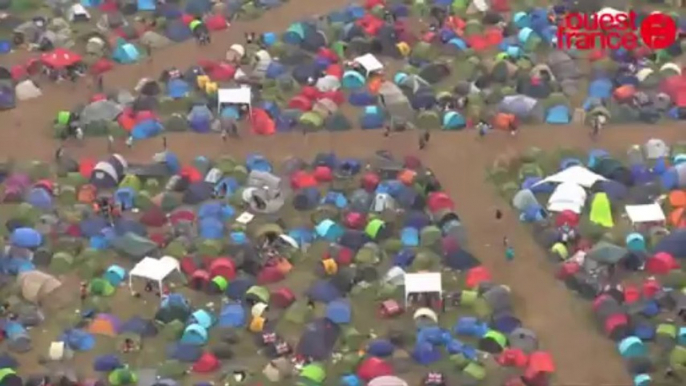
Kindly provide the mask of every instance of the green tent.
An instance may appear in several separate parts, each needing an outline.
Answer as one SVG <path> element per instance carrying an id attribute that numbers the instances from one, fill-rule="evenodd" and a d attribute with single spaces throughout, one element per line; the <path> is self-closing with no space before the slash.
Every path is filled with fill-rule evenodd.
<path id="1" fill-rule="evenodd" d="M 197 239 L 195 243 L 196 252 L 203 256 L 217 256 L 221 254 L 223 247 L 222 240 L 208 239 Z"/>
<path id="2" fill-rule="evenodd" d="M 57 274 L 63 274 L 69 271 L 72 267 L 74 263 L 74 256 L 66 252 L 56 252 L 52 257 L 49 268 L 53 272 Z"/>
<path id="3" fill-rule="evenodd" d="M 118 188 L 129 188 L 137 192 L 141 190 L 142 184 L 139 178 L 135 175 L 131 174 L 126 174 L 120 183 Z"/>
<path id="4" fill-rule="evenodd" d="M 164 325 L 160 332 L 163 337 L 169 341 L 177 341 L 181 337 L 184 330 L 185 326 L 183 322 L 179 320 L 173 320 L 168 323 Z"/>
<path id="5" fill-rule="evenodd" d="M 16 373 L 13 369 L 9 368 L 3 368 L 1 369 L 0 370 L 0 383 L 4 384 L 3 380 L 7 377 L 11 375 L 16 375 Z"/>
<path id="6" fill-rule="evenodd" d="M 416 126 L 421 129 L 436 129 L 442 126 L 440 117 L 437 111 L 431 110 L 425 110 L 418 113 L 416 120 Z"/>
<path id="7" fill-rule="evenodd" d="M 322 384 L 326 378 L 326 372 L 324 368 L 321 364 L 317 363 L 311 363 L 301 369 L 300 376 L 310 380 L 318 384 Z"/>
<path id="8" fill-rule="evenodd" d="M 520 167 L 518 175 L 518 180 L 523 181 L 529 177 L 543 177 L 543 172 L 542 168 L 538 165 L 534 163 L 525 163 Z"/>
<path id="9" fill-rule="evenodd" d="M 470 362 L 463 370 L 463 374 L 477 381 L 481 381 L 485 379 L 486 375 L 486 371 L 483 366 L 475 362 Z"/>
<path id="10" fill-rule="evenodd" d="M 108 281 L 103 278 L 95 278 L 90 282 L 89 287 L 89 292 L 91 295 L 108 297 L 113 295 L 115 292 L 115 288 Z"/>
<path id="11" fill-rule="evenodd" d="M 467 21 L 464 28 L 464 35 L 467 37 L 478 35 L 482 34 L 484 30 L 484 26 L 479 19 L 474 18 L 467 20 Z"/>
<path id="12" fill-rule="evenodd" d="M 290 306 L 285 312 L 284 316 L 284 320 L 296 324 L 303 324 L 309 320 L 313 313 L 313 310 L 308 306 L 307 302 L 303 300 L 304 301 L 297 301 Z"/>
<path id="13" fill-rule="evenodd" d="M 121 368 L 111 372 L 108 377 L 108 381 L 110 385 L 115 386 L 119 386 L 136 384 L 139 381 L 135 373 L 131 371 L 127 368 Z"/>
<path id="14" fill-rule="evenodd" d="M 248 172 L 247 168 L 243 165 L 236 165 L 233 170 L 229 173 L 230 176 L 236 179 L 239 184 L 243 184 L 247 181 L 248 173 Z"/>
<path id="15" fill-rule="evenodd" d="M 235 159 L 229 156 L 225 155 L 220 157 L 220 158 L 216 160 L 214 167 L 218 169 L 224 174 L 229 174 L 236 166 L 238 164 Z"/>
<path id="16" fill-rule="evenodd" d="M 227 279 L 221 276 L 215 276 L 211 281 L 213 286 L 216 288 L 216 292 L 219 293 L 224 293 L 226 290 L 229 284 Z"/>
<path id="17" fill-rule="evenodd" d="M 134 198 L 134 206 L 139 209 L 144 210 L 151 208 L 154 204 L 152 200 L 152 198 L 149 192 L 144 190 L 138 192 Z"/>
<path id="18" fill-rule="evenodd" d="M 431 225 L 423 228 L 420 233 L 420 245 L 424 247 L 431 247 L 437 244 L 441 240 L 442 234 L 441 230 L 436 226 Z"/>
<path id="19" fill-rule="evenodd" d="M 438 52 L 435 47 L 433 47 L 430 43 L 424 42 L 419 42 L 413 46 L 410 55 L 412 59 L 424 61 L 431 61 L 438 56 Z"/>
<path id="20" fill-rule="evenodd" d="M 264 287 L 260 286 L 253 286 L 248 289 L 245 295 L 246 300 L 249 299 L 255 302 L 260 302 L 268 304 L 270 299 L 270 293 L 268 289 Z"/>
<path id="21" fill-rule="evenodd" d="M 60 204 L 67 206 L 73 206 L 77 201 L 77 195 L 75 187 L 67 185 L 62 185 L 59 190 L 57 199 Z"/>
<path id="22" fill-rule="evenodd" d="M 367 225 L 365 228 L 365 233 L 372 239 L 376 239 L 379 235 L 379 234 L 385 225 L 385 224 L 382 220 L 378 219 L 372 219 Z"/>
<path id="23" fill-rule="evenodd" d="M 163 192 L 154 197 L 151 201 L 155 204 L 165 212 L 170 212 L 182 205 L 180 197 L 176 194 L 169 192 Z"/>
<path id="24" fill-rule="evenodd" d="M 151 256 L 152 254 L 158 247 L 154 241 L 131 232 L 127 232 L 126 234 L 111 241 L 111 245 L 115 250 L 124 255 L 139 260 L 147 256 Z"/>
<path id="25" fill-rule="evenodd" d="M 183 117 L 179 115 L 173 115 L 163 121 L 163 125 L 166 131 L 173 132 L 183 132 L 189 130 L 189 125 L 187 120 Z M 184 111 L 184 109 L 179 111 Z M 175 110 L 178 111 L 180 110 Z"/>
<path id="26" fill-rule="evenodd" d="M 188 250 L 186 244 L 185 239 L 175 239 L 170 242 L 164 249 L 164 255 L 171 256 L 180 259 L 184 257 L 188 254 Z"/>
<path id="27" fill-rule="evenodd" d="M 324 123 L 324 118 L 317 113 L 312 111 L 308 111 L 300 116 L 299 120 L 299 124 L 304 130 L 309 131 L 318 131 L 323 127 Z"/>
<path id="28" fill-rule="evenodd" d="M 324 124 L 326 129 L 330 131 L 346 131 L 352 129 L 352 125 L 345 115 L 341 113 L 334 113 L 326 118 Z"/>

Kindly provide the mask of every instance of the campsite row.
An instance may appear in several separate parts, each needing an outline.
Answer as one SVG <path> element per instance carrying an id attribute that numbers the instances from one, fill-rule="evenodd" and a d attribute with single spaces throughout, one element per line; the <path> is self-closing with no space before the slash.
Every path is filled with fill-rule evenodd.
<path id="1" fill-rule="evenodd" d="M 607 337 L 617 342 L 617 349 L 626 361 L 637 385 L 681 383 L 686 376 L 686 278 L 682 262 L 686 256 L 683 212 L 686 205 L 684 169 L 685 147 L 680 143 L 670 147 L 660 139 L 651 139 L 643 145 L 633 146 L 627 153 L 628 163 L 623 163 L 619 157 L 602 150 L 592 150 L 586 159 L 571 156 L 559 158 L 556 170 L 544 170 L 541 162 L 545 157 L 536 150 L 521 156 L 518 169 L 494 171 L 495 175 L 515 175 L 514 179 L 504 179 L 500 190 L 509 195 L 513 193 L 512 205 L 520 211 L 520 220 L 532 224 L 536 241 L 546 249 L 556 268 L 556 276 L 580 296 L 593 302 L 592 310 L 599 327 Z"/>

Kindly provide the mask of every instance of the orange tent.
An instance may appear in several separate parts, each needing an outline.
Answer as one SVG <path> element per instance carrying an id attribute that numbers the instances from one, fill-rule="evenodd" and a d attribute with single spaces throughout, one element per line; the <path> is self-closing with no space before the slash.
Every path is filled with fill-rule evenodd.
<path id="1" fill-rule="evenodd" d="M 262 135 L 273 135 L 276 131 L 276 127 L 274 122 L 269 116 L 267 112 L 261 109 L 254 109 L 252 117 L 252 129 L 254 133 Z"/>
<path id="2" fill-rule="evenodd" d="M 686 227 L 686 213 L 684 212 L 686 208 L 682 207 L 678 207 L 669 214 L 669 223 L 673 226 L 677 228 L 681 228 Z"/>
<path id="3" fill-rule="evenodd" d="M 492 124 L 495 129 L 504 130 L 509 130 L 511 124 L 516 122 L 516 118 L 513 114 L 499 113 L 493 118 Z"/>
<path id="4" fill-rule="evenodd" d="M 117 321 L 111 316 L 105 314 L 101 314 L 94 319 L 89 326 L 88 331 L 93 334 L 100 335 L 112 336 L 116 336 L 118 332 L 117 329 Z"/>
<path id="5" fill-rule="evenodd" d="M 686 207 L 686 191 L 676 190 L 674 191 L 670 192 L 668 197 L 670 205 L 674 208 Z"/>
<path id="6" fill-rule="evenodd" d="M 80 203 L 89 204 L 93 203 L 97 196 L 97 188 L 91 184 L 87 184 L 80 187 L 77 195 L 77 199 Z"/>
<path id="7" fill-rule="evenodd" d="M 529 358 L 529 364 L 525 372 L 525 378 L 532 380 L 540 379 L 544 377 L 552 375 L 555 371 L 555 366 L 551 355 L 547 352 L 542 351 L 538 351 L 531 354 Z"/>

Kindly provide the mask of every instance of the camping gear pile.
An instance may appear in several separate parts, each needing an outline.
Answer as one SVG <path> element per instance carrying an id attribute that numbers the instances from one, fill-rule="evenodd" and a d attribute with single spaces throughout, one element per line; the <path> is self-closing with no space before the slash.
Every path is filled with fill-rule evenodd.
<path id="1" fill-rule="evenodd" d="M 116 339 L 118 352 L 95 357 L 93 372 L 105 375 L 113 386 L 155 377 L 178 379 L 187 373 L 227 373 L 234 351 L 244 357 L 254 350 L 238 348 L 239 340 L 256 341 L 261 353 L 271 360 L 261 375 L 273 381 L 288 379 L 308 385 L 321 385 L 340 376 L 342 384 L 408 384 L 401 379 L 407 366 L 426 365 L 450 359 L 452 372 L 429 372 L 423 385 L 452 384 L 451 378 L 473 384 L 501 375 L 517 382 L 545 385 L 555 370 L 550 354 L 539 349 L 536 335 L 516 317 L 509 288 L 493 283 L 489 272 L 466 249 L 467 239 L 453 203 L 434 176 L 414 156 L 398 159 L 383 151 L 366 160 L 338 157 L 332 153 L 320 153 L 310 163 L 293 157 L 277 167 L 261 154 L 251 154 L 243 163 L 225 155 L 213 161 L 201 156 L 185 165 L 171 152 L 156 154 L 150 164 L 133 165 L 117 154 L 100 161 L 84 159 L 77 162 L 65 155 L 59 160 L 55 176 L 45 164 L 35 163 L 20 170 L 4 169 L 4 201 L 19 204 L 5 224 L 10 234 L 0 262 L 3 275 L 17 275 L 21 296 L 11 302 L 8 312 L 18 315 L 2 324 L 11 354 L 31 350 L 31 339 L 25 328 L 41 323 L 51 323 L 57 309 L 66 309 L 73 320 L 48 350 L 49 361 L 64 361 L 94 348 L 100 336 Z M 142 350 L 153 336 L 162 336 L 169 347 L 156 361 L 161 367 L 136 369 L 125 366 L 125 354 Z M 121 321 L 108 298 L 131 295 L 119 287 L 129 284 L 132 298 L 123 303 L 132 306 L 150 296 L 159 307 L 143 306 L 148 314 Z M 64 305 L 65 285 L 53 276 L 74 272 L 83 280 L 78 318 Z M 385 319 L 390 323 L 410 323 L 410 327 L 378 331 L 378 322 Z M 8 358 L 3 377 L 24 376 Z M 202 293 L 212 301 L 206 304 L 191 304 Z M 24 306 L 34 310 L 31 318 L 22 316 Z M 120 213 L 102 210 L 111 203 Z M 252 368 L 247 376 L 259 376 L 260 370 Z M 186 290 L 174 285 L 185 282 Z M 500 365 L 513 371 L 500 372 Z"/>
<path id="2" fill-rule="evenodd" d="M 547 250 L 556 267 L 556 276 L 581 297 L 593 302 L 593 312 L 600 328 L 607 337 L 617 342 L 618 352 L 625 358 L 637 384 L 681 382 L 686 378 L 686 275 L 682 261 L 686 256 L 684 245 L 684 210 L 686 203 L 682 178 L 686 148 L 682 142 L 671 147 L 660 139 L 651 139 L 642 145 L 635 145 L 628 150 L 626 164 L 604 150 L 591 150 L 587 159 L 571 156 L 560 158 L 555 171 L 545 172 L 540 160 L 546 157 L 535 149 L 524 155 L 514 171 L 517 181 L 504 182 L 502 192 L 513 193 L 512 204 L 520 213 L 520 220 L 532 224 L 536 241 Z"/>

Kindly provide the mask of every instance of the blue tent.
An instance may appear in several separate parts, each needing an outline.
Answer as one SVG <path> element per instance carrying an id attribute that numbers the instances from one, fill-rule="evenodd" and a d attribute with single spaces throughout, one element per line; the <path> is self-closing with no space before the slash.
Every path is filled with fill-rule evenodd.
<path id="1" fill-rule="evenodd" d="M 411 227 L 406 227 L 401 230 L 400 239 L 404 247 L 415 247 L 419 246 L 419 233 L 418 229 Z"/>
<path id="2" fill-rule="evenodd" d="M 288 235 L 292 238 L 301 246 L 311 244 L 314 240 L 314 234 L 311 230 L 303 228 L 296 228 L 289 230 Z"/>
<path id="3" fill-rule="evenodd" d="M 126 270 L 120 266 L 116 265 L 111 265 L 107 269 L 102 277 L 115 287 L 117 287 L 124 281 L 127 276 Z"/>
<path id="4" fill-rule="evenodd" d="M 385 119 L 383 112 L 376 106 L 366 106 L 364 112 L 360 118 L 360 125 L 362 129 L 378 129 L 383 127 Z"/>
<path id="5" fill-rule="evenodd" d="M 339 291 L 330 281 L 326 280 L 318 280 L 309 288 L 307 292 L 307 296 L 313 301 L 328 303 L 340 298 L 341 296 Z"/>
<path id="6" fill-rule="evenodd" d="M 163 127 L 161 123 L 154 119 L 147 119 L 139 122 L 134 126 L 131 132 L 131 136 L 136 140 L 146 139 L 151 138 L 159 134 L 163 131 Z"/>
<path id="7" fill-rule="evenodd" d="M 190 304 L 183 294 L 177 293 L 173 293 L 164 298 L 163 298 L 160 304 L 160 308 L 179 308 L 185 310 L 190 310 Z"/>
<path id="8" fill-rule="evenodd" d="M 191 0 L 187 2 L 185 9 L 185 13 L 199 18 L 207 14 L 209 14 L 212 8 L 212 2 L 209 0 Z"/>
<path id="9" fill-rule="evenodd" d="M 98 355 L 93 361 L 93 370 L 97 372 L 110 372 L 123 367 L 124 365 L 120 359 L 116 355 L 112 354 Z"/>
<path id="10" fill-rule="evenodd" d="M 454 111 L 449 111 L 444 114 L 442 120 L 443 128 L 449 130 L 460 129 L 466 127 L 466 121 L 464 117 L 458 112 Z"/>
<path id="11" fill-rule="evenodd" d="M 223 203 L 219 201 L 209 201 L 211 202 L 204 203 L 200 206 L 197 212 L 197 217 L 201 219 L 208 218 L 214 218 L 221 221 L 225 221 L 235 216 L 235 212 L 234 208 L 229 205 Z"/>
<path id="12" fill-rule="evenodd" d="M 42 210 L 51 210 L 53 205 L 53 200 L 51 195 L 46 189 L 39 187 L 35 187 L 30 190 L 27 195 L 25 199 L 26 202 L 35 207 Z"/>
<path id="13" fill-rule="evenodd" d="M 463 249 L 458 249 L 456 250 L 447 252 L 444 258 L 444 264 L 451 269 L 463 271 L 482 265 L 472 254 L 467 251 Z"/>
<path id="14" fill-rule="evenodd" d="M 389 340 L 383 339 L 377 339 L 372 341 L 367 345 L 366 352 L 367 354 L 378 357 L 389 357 L 394 353 L 395 347 Z"/>
<path id="15" fill-rule="evenodd" d="M 286 73 L 287 70 L 285 66 L 279 62 L 273 61 L 268 65 L 265 75 L 265 76 L 270 79 L 275 79 L 281 76 Z"/>
<path id="16" fill-rule="evenodd" d="M 137 48 L 132 44 L 127 42 L 122 39 L 117 42 L 117 45 L 113 52 L 112 57 L 115 62 L 122 64 L 131 64 L 136 62 L 140 59 L 140 54 Z"/>
<path id="17" fill-rule="evenodd" d="M 199 234 L 201 238 L 208 239 L 220 240 L 223 238 L 224 230 L 224 226 L 223 222 L 216 218 L 208 217 L 199 221 L 198 229 L 199 227 Z"/>
<path id="18" fill-rule="evenodd" d="M 653 253 L 661 252 L 665 252 L 671 255 L 676 258 L 682 259 L 686 258 L 686 229 L 676 229 L 669 234 L 662 238 L 653 249 Z"/>
<path id="19" fill-rule="evenodd" d="M 100 0 L 80 0 L 80 4 L 85 7 L 88 8 L 99 7 L 102 3 L 102 1 Z"/>
<path id="20" fill-rule="evenodd" d="M 129 187 L 123 187 L 125 188 L 120 188 L 116 191 L 114 195 L 114 199 L 116 204 L 122 206 L 127 209 L 133 208 L 134 204 L 134 199 L 136 195 L 136 191 Z"/>
<path id="21" fill-rule="evenodd" d="M 340 327 L 326 319 L 318 319 L 307 325 L 300 339 L 296 348 L 296 353 L 304 357 L 309 357 L 316 361 L 322 361 L 328 359 L 332 353 L 341 331 Z"/>
<path id="22" fill-rule="evenodd" d="M 39 247 L 42 243 L 42 237 L 40 233 L 34 229 L 30 228 L 16 228 L 12 233 L 10 239 L 11 245 L 22 248 L 34 248 Z"/>
<path id="23" fill-rule="evenodd" d="M 191 363 L 195 362 L 202 356 L 203 352 L 202 348 L 198 345 L 181 343 L 176 343 L 167 347 L 166 356 L 168 359 L 177 360 L 184 363 Z"/>
<path id="24" fill-rule="evenodd" d="M 191 38 L 192 36 L 192 32 L 188 26 L 183 21 L 179 20 L 172 20 L 167 23 L 165 30 L 165 36 L 169 39 L 175 42 L 182 42 Z"/>
<path id="25" fill-rule="evenodd" d="M 326 195 L 321 199 L 320 204 L 323 205 L 331 205 L 336 207 L 340 209 L 344 209 L 349 204 L 344 194 L 337 192 L 331 191 L 326 193 Z"/>
<path id="26" fill-rule="evenodd" d="M 593 98 L 602 99 L 607 99 L 611 97 L 613 88 L 613 85 L 611 80 L 607 78 L 599 78 L 592 81 L 589 85 L 588 93 L 589 97 Z"/>
<path id="27" fill-rule="evenodd" d="M 441 360 L 441 355 L 440 351 L 436 348 L 429 342 L 418 342 L 415 346 L 412 352 L 412 358 L 418 363 L 425 366 L 437 362 Z"/>
<path id="28" fill-rule="evenodd" d="M 189 324 L 185 329 L 181 338 L 180 343 L 185 344 L 198 346 L 206 344 L 208 340 L 208 333 L 205 328 L 198 324 Z"/>
<path id="29" fill-rule="evenodd" d="M 254 277 L 246 275 L 241 275 L 229 282 L 226 290 L 226 294 L 229 299 L 234 300 L 242 300 L 245 294 L 249 288 L 256 284 L 256 280 Z"/>
<path id="30" fill-rule="evenodd" d="M 181 9 L 176 5 L 168 3 L 164 3 L 166 4 L 161 4 L 157 5 L 156 14 L 164 18 L 169 20 L 173 20 L 180 19 L 182 15 Z"/>
<path id="31" fill-rule="evenodd" d="M 221 198 L 229 197 L 235 193 L 240 187 L 236 179 L 232 177 L 223 177 L 215 186 L 215 194 L 221 194 Z"/>
<path id="32" fill-rule="evenodd" d="M 313 63 L 302 63 L 294 67 L 292 71 L 292 76 L 297 82 L 301 84 L 306 84 L 312 77 L 312 79 L 316 78 L 317 71 Z"/>
<path id="33" fill-rule="evenodd" d="M 243 327 L 246 323 L 246 312 L 243 306 L 239 304 L 227 304 L 221 311 L 218 318 L 217 325 L 224 328 L 228 327 L 231 328 L 239 328 Z"/>
<path id="34" fill-rule="evenodd" d="M 569 124 L 571 121 L 571 116 L 569 108 L 565 105 L 558 105 L 551 107 L 548 111 L 546 115 L 546 123 L 551 124 Z"/>
<path id="35" fill-rule="evenodd" d="M 343 299 L 339 299 L 328 303 L 326 309 L 325 313 L 325 317 L 332 322 L 336 324 L 347 324 L 351 322 L 352 316 L 352 309 L 350 304 L 347 300 Z"/>
<path id="36" fill-rule="evenodd" d="M 351 71 L 346 71 L 343 75 L 341 82 L 341 86 L 345 89 L 351 90 L 352 89 L 358 89 L 363 87 L 366 83 L 365 77 L 358 72 L 350 70 Z"/>
<path id="37" fill-rule="evenodd" d="M 96 341 L 93 335 L 85 331 L 77 329 L 66 330 L 59 340 L 65 342 L 69 348 L 75 351 L 88 351 L 92 350 L 95 346 Z"/>
<path id="38" fill-rule="evenodd" d="M 157 4 L 155 0 L 137 0 L 137 7 L 139 11 L 155 11 L 157 7 Z"/>
<path id="39" fill-rule="evenodd" d="M 435 96 L 432 91 L 428 90 L 421 90 L 415 94 L 414 94 L 409 97 L 410 103 L 413 109 L 418 110 L 425 109 L 429 109 L 436 105 L 437 101 Z"/>
<path id="40" fill-rule="evenodd" d="M 16 100 L 15 89 L 10 85 L 0 85 L 0 110 L 5 110 L 14 108 L 16 105 Z"/>
<path id="41" fill-rule="evenodd" d="M 345 232 L 344 228 L 335 222 L 329 219 L 325 219 L 318 224 L 315 228 L 316 233 L 319 237 L 331 242 L 334 242 L 340 238 Z"/>
<path id="42" fill-rule="evenodd" d="M 202 309 L 199 309 L 192 313 L 189 319 L 189 324 L 198 324 L 205 328 L 205 329 L 209 329 L 215 323 L 215 319 L 213 315 L 207 311 Z"/>
<path id="43" fill-rule="evenodd" d="M 108 227 L 107 221 L 101 216 L 94 216 L 83 219 L 79 224 L 79 228 L 81 233 L 84 237 L 92 237 L 97 236 L 101 234 L 102 230 Z"/>
<path id="44" fill-rule="evenodd" d="M 168 97 L 175 99 L 186 97 L 191 91 L 190 86 L 187 82 L 181 79 L 172 79 L 167 83 L 166 88 Z"/>
<path id="45" fill-rule="evenodd" d="M 305 28 L 303 23 L 297 22 L 299 23 L 294 23 L 290 25 L 286 31 L 282 36 L 282 40 L 286 43 L 293 45 L 300 45 L 305 38 Z"/>
<path id="46" fill-rule="evenodd" d="M 359 90 L 357 91 L 353 91 L 348 98 L 348 102 L 352 105 L 356 107 L 361 107 L 373 105 L 377 103 L 377 97 L 366 90 Z"/>
<path id="47" fill-rule="evenodd" d="M 257 171 L 268 172 L 272 172 L 272 166 L 268 159 L 263 155 L 255 153 L 247 155 L 245 163 L 246 168 L 250 171 L 256 170 Z"/>
<path id="48" fill-rule="evenodd" d="M 151 337 L 157 335 L 158 332 L 153 321 L 138 316 L 134 316 L 126 321 L 122 323 L 119 329 L 120 334 L 130 333 L 138 335 L 142 337 Z"/>

